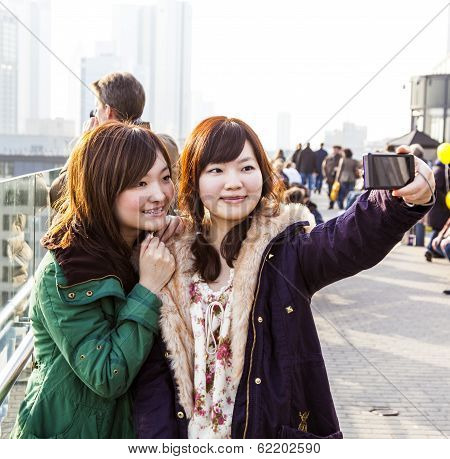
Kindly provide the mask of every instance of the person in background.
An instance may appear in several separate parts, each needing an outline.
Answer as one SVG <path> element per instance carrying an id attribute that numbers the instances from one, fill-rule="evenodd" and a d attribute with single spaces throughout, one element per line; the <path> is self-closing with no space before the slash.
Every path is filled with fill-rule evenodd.
<path id="1" fill-rule="evenodd" d="M 295 184 L 301 184 L 302 180 L 300 175 L 298 171 L 296 170 L 295 165 L 293 162 L 287 162 L 284 167 L 283 172 L 288 178 L 289 184 L 289 186 L 293 186 Z"/>
<path id="2" fill-rule="evenodd" d="M 285 189 L 289 188 L 289 180 L 288 176 L 284 173 L 284 161 L 281 159 L 277 159 L 272 161 L 272 166 L 277 176 L 283 184 Z"/>
<path id="3" fill-rule="evenodd" d="M 440 253 L 444 257 L 446 257 L 450 262 L 450 217 L 446 222 L 441 230 L 436 237 L 432 240 L 432 247 L 434 251 Z"/>
<path id="4" fill-rule="evenodd" d="M 438 160 L 437 160 L 433 168 L 436 185 L 436 203 L 428 214 L 427 217 L 428 224 L 432 229 L 431 237 L 425 253 L 425 259 L 429 262 L 431 262 L 433 257 L 438 258 L 442 258 L 442 254 L 433 249 L 433 241 L 442 229 L 450 216 L 450 210 L 447 206 L 445 200 L 446 195 L 449 190 L 447 184 L 450 183 L 450 167 L 446 166 Z"/>
<path id="5" fill-rule="evenodd" d="M 395 153 L 396 147 L 394 145 L 390 144 L 386 145 L 386 152 L 391 153 Z"/>
<path id="6" fill-rule="evenodd" d="M 450 217 L 444 225 L 442 229 L 438 234 L 432 241 L 432 247 L 435 253 L 439 253 L 449 261 L 450 261 Z M 443 290 L 443 294 L 450 295 L 450 289 L 448 288 Z M 449 285 L 450 288 L 450 282 Z"/>
<path id="7" fill-rule="evenodd" d="M 108 74 L 90 84 L 91 91 L 95 94 L 96 100 L 96 107 L 91 116 L 83 125 L 83 133 L 109 121 L 128 121 L 146 128 L 150 128 L 150 124 L 141 120 L 142 115 L 146 99 L 144 89 L 142 85 L 131 73 L 125 72 L 114 72 Z M 57 200 L 62 195 L 62 191 L 66 181 L 66 177 L 67 163 L 61 170 L 60 174 L 53 182 L 50 189 L 50 203 L 53 208 Z"/>
<path id="8" fill-rule="evenodd" d="M 328 209 L 333 209 L 335 201 L 331 201 L 331 192 L 336 176 L 339 164 L 342 157 L 342 148 L 338 145 L 334 145 L 332 149 L 332 153 L 328 155 L 325 159 L 322 164 L 322 174 L 325 178 L 328 186 L 329 206 Z"/>
<path id="9" fill-rule="evenodd" d="M 162 141 L 166 148 L 169 158 L 171 162 L 172 173 L 173 179 L 175 186 L 178 179 L 179 167 L 179 150 L 177 144 L 174 139 L 170 135 L 162 133 L 157 134 L 158 138 Z"/>
<path id="10" fill-rule="evenodd" d="M 174 139 L 170 135 L 161 133 L 156 135 L 163 143 L 166 148 L 171 164 L 172 176 L 172 180 L 174 184 L 175 188 L 175 196 L 170 210 L 169 211 L 169 215 L 176 215 L 176 204 L 178 199 L 177 194 L 177 190 L 179 170 L 179 152 L 178 147 Z"/>
<path id="11" fill-rule="evenodd" d="M 344 209 L 344 202 L 349 192 L 354 190 L 356 179 L 359 178 L 359 162 L 352 158 L 353 154 L 349 148 L 344 148 L 344 155 L 341 159 L 339 163 L 336 179 L 340 184 L 340 187 L 338 197 L 338 203 L 339 209 Z"/>
<path id="12" fill-rule="evenodd" d="M 294 152 L 291 158 L 291 161 L 294 163 L 297 170 L 300 174 L 300 170 L 299 167 L 302 149 L 302 144 L 300 143 L 298 143 Z"/>
<path id="13" fill-rule="evenodd" d="M 315 219 L 316 224 L 320 224 L 324 222 L 323 218 L 318 209 L 317 205 L 311 201 L 308 192 L 307 188 L 303 186 L 293 186 L 284 192 L 283 197 L 283 202 L 286 204 L 295 203 L 299 203 L 305 205 L 313 215 Z"/>
<path id="14" fill-rule="evenodd" d="M 324 175 L 323 177 L 322 165 L 325 158 L 327 157 L 328 153 L 323 147 L 324 147 L 324 143 L 320 143 L 320 147 L 316 152 L 315 150 L 316 168 L 315 189 L 314 191 L 320 195 L 321 191 L 323 182 Z"/>
<path id="15" fill-rule="evenodd" d="M 285 157 L 283 149 L 278 149 L 273 159 L 273 161 L 280 159 L 281 160 L 284 162 L 286 158 Z"/>
<path id="16" fill-rule="evenodd" d="M 125 72 L 112 72 L 91 83 L 90 87 L 96 98 L 96 106 L 93 115 L 84 123 L 83 131 L 89 130 L 97 126 L 110 120 L 127 121 L 149 128 L 149 123 L 141 120 L 146 100 L 143 86 L 131 73 Z"/>
<path id="17" fill-rule="evenodd" d="M 301 153 L 299 164 L 299 168 L 300 174 L 302 178 L 302 184 L 307 186 L 311 193 L 314 188 L 314 173 L 316 170 L 316 162 L 315 155 L 314 151 L 310 147 L 310 143 L 308 142 L 305 148 Z"/>

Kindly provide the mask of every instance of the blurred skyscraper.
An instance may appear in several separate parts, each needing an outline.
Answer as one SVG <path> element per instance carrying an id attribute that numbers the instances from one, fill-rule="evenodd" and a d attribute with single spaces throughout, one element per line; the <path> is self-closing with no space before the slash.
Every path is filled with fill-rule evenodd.
<path id="1" fill-rule="evenodd" d="M 154 121 L 155 131 L 169 133 L 177 140 L 178 144 L 182 145 L 190 128 L 191 102 L 191 58 L 192 16 L 191 7 L 188 3 L 174 0 L 160 0 L 157 4 L 156 37 L 156 64 L 154 68 L 155 84 L 153 99 L 148 102 L 154 105 L 155 116 Z"/>
<path id="2" fill-rule="evenodd" d="M 82 81 L 88 85 L 106 74 L 115 71 L 120 71 L 122 68 L 121 62 L 119 58 L 115 53 L 113 43 L 100 42 L 96 44 L 94 57 L 85 57 L 81 59 L 81 72 L 80 76 Z M 81 87 L 80 114 L 80 130 L 84 121 L 88 119 L 90 111 L 95 108 L 95 98 L 93 93 L 83 85 Z"/>
<path id="3" fill-rule="evenodd" d="M 155 89 L 156 52 L 157 42 L 157 10 L 155 5 L 115 5 L 113 13 L 113 36 L 117 56 L 120 57 L 122 71 L 130 71 L 142 83 L 145 89 L 146 97 L 146 102 L 142 119 L 155 124 L 155 113 L 154 109 Z"/>
<path id="4" fill-rule="evenodd" d="M 280 112 L 277 116 L 277 142 L 276 147 L 281 149 L 286 150 L 290 149 L 291 145 L 290 133 L 291 129 L 291 114 L 284 112 Z"/>
<path id="5" fill-rule="evenodd" d="M 191 8 L 188 3 L 175 0 L 161 0 L 153 5 L 120 5 L 115 7 L 113 17 L 113 51 L 101 53 L 97 52 L 95 57 L 82 59 L 81 79 L 88 84 L 112 71 L 127 71 L 133 73 L 144 86 L 146 94 L 146 103 L 142 119 L 150 122 L 155 131 L 171 134 L 181 146 L 190 128 L 191 102 L 191 45 L 192 25 Z M 87 118 L 90 108 L 94 103 L 93 96 L 84 86 L 81 91 L 81 123 Z"/>
<path id="6" fill-rule="evenodd" d="M 337 129 L 333 131 L 329 131 L 325 132 L 324 141 L 326 147 L 329 148 L 334 145 L 340 145 L 344 148 L 350 148 L 353 153 L 353 157 L 357 159 L 362 157 L 362 156 L 365 151 L 365 144 L 367 136 L 367 128 L 364 126 L 358 126 L 353 123 L 345 122 L 343 124 L 342 130 Z"/>
<path id="7" fill-rule="evenodd" d="M 0 10 L 0 35 L 1 39 L 0 44 L 0 134 L 13 134 L 17 132 L 17 71 L 18 57 L 17 34 L 17 21 L 4 10 Z"/>
<path id="8" fill-rule="evenodd" d="M 50 74 L 50 54 L 29 31 L 24 28 L 9 12 L 1 8 L 0 15 L 1 40 L 0 45 L 0 133 L 26 133 L 27 122 L 38 119 L 46 119 L 50 117 L 50 91 L 51 87 Z M 5 0 L 4 4 L 38 37 L 47 45 L 51 46 L 51 27 L 50 0 Z"/>

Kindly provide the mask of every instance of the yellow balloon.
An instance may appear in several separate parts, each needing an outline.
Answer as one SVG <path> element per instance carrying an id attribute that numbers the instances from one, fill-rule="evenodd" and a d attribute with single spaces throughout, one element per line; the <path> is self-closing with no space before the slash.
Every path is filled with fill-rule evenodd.
<path id="1" fill-rule="evenodd" d="M 447 206 L 450 210 L 450 191 L 448 192 L 447 192 L 445 200 Z"/>
<path id="2" fill-rule="evenodd" d="M 450 164 L 450 143 L 441 143 L 437 149 L 437 155 L 441 163 L 446 164 Z"/>

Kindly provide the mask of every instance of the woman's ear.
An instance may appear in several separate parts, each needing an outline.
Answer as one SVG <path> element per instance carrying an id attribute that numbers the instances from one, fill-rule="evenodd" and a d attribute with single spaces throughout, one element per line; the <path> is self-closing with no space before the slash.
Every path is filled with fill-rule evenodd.
<path id="1" fill-rule="evenodd" d="M 112 109 L 108 104 L 105 104 L 105 113 L 106 117 L 108 120 L 115 119 L 114 111 Z"/>

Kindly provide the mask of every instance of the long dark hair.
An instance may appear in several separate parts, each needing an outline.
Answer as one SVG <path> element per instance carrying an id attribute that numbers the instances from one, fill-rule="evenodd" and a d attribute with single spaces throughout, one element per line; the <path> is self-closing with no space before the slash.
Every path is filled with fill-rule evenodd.
<path id="1" fill-rule="evenodd" d="M 261 171 L 263 180 L 262 194 L 261 199 L 252 213 L 228 232 L 221 243 L 220 254 L 232 268 L 250 226 L 252 217 L 266 204 L 271 204 L 275 213 L 281 201 L 281 195 L 282 185 L 275 174 L 259 139 L 255 132 L 245 123 L 239 119 L 216 116 L 205 119 L 196 127 L 188 138 L 180 158 L 179 209 L 187 214 L 192 219 L 196 236 L 191 248 L 195 259 L 194 267 L 205 281 L 215 281 L 220 274 L 221 266 L 219 253 L 207 240 L 204 229 L 205 210 L 199 195 L 199 177 L 209 163 L 225 163 L 235 160 L 241 153 L 247 140 L 250 143 Z"/>
<path id="2" fill-rule="evenodd" d="M 170 171 L 170 161 L 163 143 L 150 130 L 128 123 L 113 121 L 101 125 L 94 129 L 85 133 L 80 139 L 69 157 L 67 169 L 67 182 L 62 195 L 56 204 L 57 215 L 52 225 L 41 241 L 42 245 L 49 250 L 62 250 L 70 248 L 75 245 L 91 255 L 104 257 L 106 253 L 119 277 L 127 277 L 126 269 L 132 269 L 130 263 L 131 249 L 120 233 L 120 226 L 113 210 L 117 196 L 123 191 L 138 182 L 152 167 L 155 162 L 158 150 L 163 154 Z"/>

